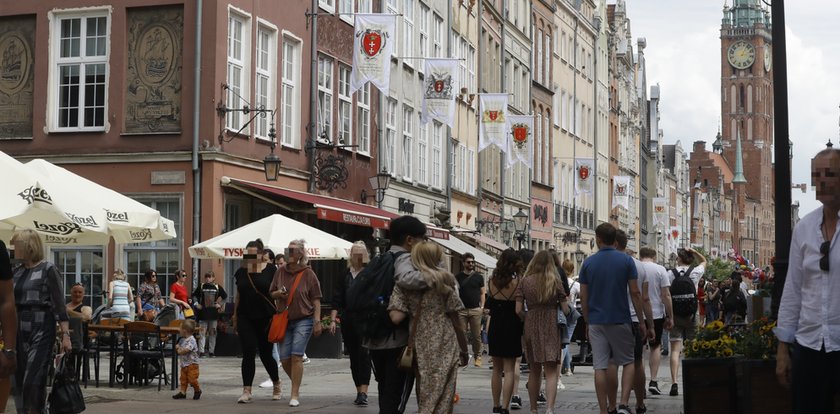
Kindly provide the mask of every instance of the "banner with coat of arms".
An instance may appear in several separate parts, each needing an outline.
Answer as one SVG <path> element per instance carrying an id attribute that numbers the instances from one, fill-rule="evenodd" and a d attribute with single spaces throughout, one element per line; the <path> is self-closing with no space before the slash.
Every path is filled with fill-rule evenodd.
<path id="1" fill-rule="evenodd" d="M 460 83 L 458 68 L 458 59 L 446 58 L 442 59 L 425 59 L 425 65 L 421 119 L 424 124 L 433 119 L 454 128 L 456 102 L 455 98 L 457 87 Z"/>
<path id="2" fill-rule="evenodd" d="M 533 160 L 533 138 L 532 133 L 534 121 L 533 115 L 509 115 L 508 118 L 509 135 L 507 156 L 508 160 L 508 165 L 512 166 L 521 161 L 527 168 L 532 168 Z"/>
<path id="3" fill-rule="evenodd" d="M 593 180 L 592 176 L 595 171 L 593 158 L 575 158 L 575 195 L 582 194 L 591 194 L 593 191 Z"/>
<path id="4" fill-rule="evenodd" d="M 667 202 L 666 198 L 662 197 L 657 197 L 652 199 L 652 203 L 653 219 L 654 226 L 660 225 L 664 226 L 667 222 L 668 216 L 668 209 Z"/>
<path id="5" fill-rule="evenodd" d="M 612 208 L 619 206 L 629 211 L 630 195 L 631 190 L 630 188 L 631 176 L 613 176 Z"/>
<path id="6" fill-rule="evenodd" d="M 501 151 L 506 152 L 507 116 L 508 94 L 479 94 L 480 110 L 479 139 L 479 152 L 490 146 L 496 145 Z"/>
<path id="7" fill-rule="evenodd" d="M 680 243 L 680 238 L 682 234 L 681 229 L 676 226 L 671 226 L 668 233 L 668 244 L 670 249 L 674 254 L 678 250 Z"/>
<path id="8" fill-rule="evenodd" d="M 396 31 L 396 16 L 392 14 L 355 14 L 353 64 L 350 82 L 351 93 L 360 89 L 369 81 L 384 94 L 388 94 L 390 78 L 390 63 Z"/>

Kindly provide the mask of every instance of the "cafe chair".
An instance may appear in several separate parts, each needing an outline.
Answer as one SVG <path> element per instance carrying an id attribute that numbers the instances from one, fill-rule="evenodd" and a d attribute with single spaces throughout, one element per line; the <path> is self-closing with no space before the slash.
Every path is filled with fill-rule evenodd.
<path id="1" fill-rule="evenodd" d="M 160 340 L 161 331 L 158 325 L 148 322 L 129 322 L 124 325 L 124 338 L 123 347 L 124 351 L 123 370 L 125 374 L 123 383 L 125 389 L 133 378 L 141 385 L 148 385 L 151 379 L 156 376 L 158 380 L 158 391 L 160 391 L 162 381 L 167 381 L 166 366 L 163 341 Z"/>

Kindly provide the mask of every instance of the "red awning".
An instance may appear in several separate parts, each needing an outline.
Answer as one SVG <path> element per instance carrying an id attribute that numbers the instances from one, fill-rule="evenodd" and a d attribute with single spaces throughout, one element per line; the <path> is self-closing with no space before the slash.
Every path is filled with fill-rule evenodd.
<path id="1" fill-rule="evenodd" d="M 390 220 L 399 217 L 399 215 L 368 205 L 326 196 L 319 195 L 287 189 L 244 181 L 231 179 L 231 183 L 254 190 L 311 204 L 316 208 L 318 218 L 325 220 L 375 228 L 388 229 Z"/>

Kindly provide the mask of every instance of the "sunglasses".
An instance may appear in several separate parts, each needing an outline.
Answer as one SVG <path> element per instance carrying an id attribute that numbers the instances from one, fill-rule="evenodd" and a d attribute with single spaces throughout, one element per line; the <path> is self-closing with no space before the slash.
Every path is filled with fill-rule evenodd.
<path id="1" fill-rule="evenodd" d="M 829 257 L 830 247 L 831 241 L 826 241 L 821 244 L 820 249 L 820 253 L 822 256 L 819 262 L 819 266 L 822 271 L 829 271 Z"/>

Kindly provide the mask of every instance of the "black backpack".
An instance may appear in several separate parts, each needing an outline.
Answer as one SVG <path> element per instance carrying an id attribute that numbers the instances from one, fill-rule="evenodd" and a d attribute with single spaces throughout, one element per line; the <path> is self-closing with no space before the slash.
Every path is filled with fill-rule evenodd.
<path id="1" fill-rule="evenodd" d="M 746 316 L 747 304 L 747 300 L 739 286 L 732 286 L 724 298 L 724 310 L 727 312 L 733 312 L 742 317 Z"/>
<path id="2" fill-rule="evenodd" d="M 346 298 L 346 316 L 352 320 L 357 332 L 361 337 L 370 339 L 383 338 L 393 334 L 396 327 L 391 321 L 387 310 L 394 285 L 394 266 L 396 258 L 408 252 L 402 251 L 396 253 L 388 251 L 373 258 L 348 287 Z"/>
<path id="3" fill-rule="evenodd" d="M 690 317 L 697 313 L 698 303 L 696 287 L 690 277 L 690 275 L 695 266 L 691 266 L 687 270 L 680 272 L 675 267 L 672 271 L 675 277 L 670 287 L 670 291 L 672 299 L 673 309 L 675 316 Z"/>

